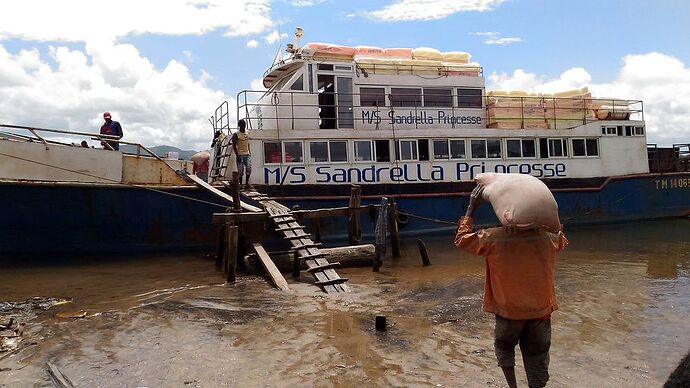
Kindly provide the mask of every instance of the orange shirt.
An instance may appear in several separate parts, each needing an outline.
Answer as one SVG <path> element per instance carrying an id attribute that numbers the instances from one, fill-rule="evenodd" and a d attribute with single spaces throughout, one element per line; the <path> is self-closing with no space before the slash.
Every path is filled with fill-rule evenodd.
<path id="1" fill-rule="evenodd" d="M 459 221 L 455 241 L 457 247 L 473 254 L 484 256 L 486 261 L 486 274 L 483 306 L 485 311 L 510 319 L 535 319 L 543 317 L 558 309 L 554 287 L 555 259 L 556 253 L 564 248 L 568 242 L 563 233 L 552 233 L 541 229 L 519 230 L 505 227 L 491 228 L 472 232 L 472 217 L 462 217 Z"/>

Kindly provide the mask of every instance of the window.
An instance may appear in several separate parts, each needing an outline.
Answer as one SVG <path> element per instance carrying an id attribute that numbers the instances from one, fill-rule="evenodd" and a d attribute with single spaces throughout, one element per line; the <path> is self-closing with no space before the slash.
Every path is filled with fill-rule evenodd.
<path id="1" fill-rule="evenodd" d="M 639 136 L 643 136 L 644 134 L 644 127 L 642 126 L 636 126 L 635 129 L 635 135 Z"/>
<path id="2" fill-rule="evenodd" d="M 303 162 L 303 157 L 302 142 L 284 142 L 284 163 L 299 163 Z"/>
<path id="3" fill-rule="evenodd" d="M 392 101 L 392 105 L 398 107 L 414 107 L 421 106 L 422 99 L 421 98 L 421 89 L 413 88 L 391 88 Z"/>
<path id="4" fill-rule="evenodd" d="M 598 156 L 598 142 L 596 138 L 590 138 L 586 139 L 572 139 L 572 145 L 573 157 L 587 157 Z"/>
<path id="5" fill-rule="evenodd" d="M 433 141 L 433 145 L 434 159 L 442 160 L 443 159 L 466 159 L 465 141 L 457 139 L 449 140 L 445 140 L 437 139 Z M 422 160 L 421 157 L 421 144 L 420 147 L 420 160 Z"/>
<path id="6" fill-rule="evenodd" d="M 385 88 L 369 88 L 361 87 L 360 90 L 360 105 L 364 107 L 369 106 L 374 106 L 385 107 L 386 103 Z"/>
<path id="7" fill-rule="evenodd" d="M 536 155 L 536 145 L 534 139 L 510 139 L 506 141 L 506 149 L 508 158 L 534 158 Z"/>
<path id="8" fill-rule="evenodd" d="M 523 139 L 522 142 L 522 151 L 523 155 L 521 155 L 525 158 L 535 158 L 536 156 L 536 141 L 533 139 Z"/>
<path id="9" fill-rule="evenodd" d="M 601 131 L 602 135 L 611 136 L 616 136 L 617 134 L 617 128 L 614 126 L 602 126 Z"/>
<path id="10" fill-rule="evenodd" d="M 471 140 L 471 154 L 472 158 L 486 158 L 486 140 Z"/>
<path id="11" fill-rule="evenodd" d="M 334 67 L 335 71 L 352 71 L 352 67 L 351 66 L 337 65 L 336 64 L 335 69 Z"/>
<path id="12" fill-rule="evenodd" d="M 465 141 L 463 140 L 450 140 L 450 158 L 453 159 L 466 159 Z"/>
<path id="13" fill-rule="evenodd" d="M 487 154 L 489 158 L 501 158 L 501 143 L 499 139 L 490 139 L 488 140 L 487 141 Z"/>
<path id="14" fill-rule="evenodd" d="M 424 96 L 424 107 L 452 107 L 452 93 L 451 89 L 423 88 Z"/>
<path id="15" fill-rule="evenodd" d="M 347 162 L 347 141 L 315 141 L 310 143 L 310 158 L 311 162 L 319 163 L 320 162 Z"/>
<path id="16" fill-rule="evenodd" d="M 333 71 L 333 65 L 331 64 L 318 64 L 318 70 Z"/>
<path id="17" fill-rule="evenodd" d="M 449 152 L 449 148 L 448 141 L 444 139 L 445 140 L 433 140 L 432 143 L 433 147 L 434 159 L 449 159 L 450 155 Z"/>
<path id="18" fill-rule="evenodd" d="M 548 157 L 567 157 L 568 155 L 567 149 L 568 151 L 567 143 L 566 139 L 548 139 Z"/>
<path id="19" fill-rule="evenodd" d="M 634 127 L 629 125 L 626 125 L 625 128 L 625 136 L 633 136 Z"/>
<path id="20" fill-rule="evenodd" d="M 471 152 L 472 158 L 482 159 L 483 158 L 501 158 L 501 148 L 499 139 L 482 139 L 480 140 L 471 140 Z"/>
<path id="21" fill-rule="evenodd" d="M 407 161 L 418 160 L 417 149 L 417 140 L 400 140 L 396 142 L 396 160 Z"/>
<path id="22" fill-rule="evenodd" d="M 354 141 L 354 153 L 355 161 L 373 161 L 372 146 L 372 141 Z"/>
<path id="23" fill-rule="evenodd" d="M 419 159 L 421 161 L 426 161 L 430 160 L 429 149 L 429 140 L 427 139 L 421 139 L 417 140 L 418 145 Z"/>
<path id="24" fill-rule="evenodd" d="M 303 75 L 300 75 L 295 82 L 291 85 L 290 90 L 303 90 Z"/>
<path id="25" fill-rule="evenodd" d="M 347 162 L 348 158 L 347 157 L 347 141 L 329 141 L 330 162 Z"/>
<path id="26" fill-rule="evenodd" d="M 310 158 L 311 162 L 328 162 L 328 142 L 310 142 Z"/>
<path id="27" fill-rule="evenodd" d="M 264 162 L 268 164 L 271 163 L 281 163 L 282 159 L 282 153 L 281 146 L 280 142 L 266 141 L 264 143 Z"/>
<path id="28" fill-rule="evenodd" d="M 462 88 L 457 88 L 458 100 L 458 107 L 480 108 L 483 106 L 482 101 L 482 89 Z"/>
<path id="29" fill-rule="evenodd" d="M 375 148 L 376 162 L 390 162 L 391 160 L 390 156 L 389 141 L 387 140 L 374 140 Z"/>

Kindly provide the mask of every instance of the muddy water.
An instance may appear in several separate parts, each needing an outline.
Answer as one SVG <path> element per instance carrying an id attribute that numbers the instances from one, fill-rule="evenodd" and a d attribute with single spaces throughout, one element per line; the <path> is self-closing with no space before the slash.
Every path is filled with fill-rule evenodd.
<path id="1" fill-rule="evenodd" d="M 285 293 L 271 288 L 262 277 L 240 277 L 236 284 L 224 285 L 209 259 L 196 254 L 143 257 L 60 259 L 45 256 L 31 265 L 4 265 L 0 274 L 0 325 L 11 317 L 27 323 L 20 350 L 5 358 L 0 352 L 0 386 L 51 386 L 44 365 L 50 360 L 77 386 L 123 387 L 312 386 L 506 386 L 495 363 L 492 342 L 493 317 L 481 311 L 484 260 L 454 251 L 450 236 L 425 237 L 433 266 L 422 268 L 414 240 L 403 241 L 404 258 L 387 258 L 380 274 L 366 268 L 338 270 L 342 276 L 350 278 L 351 294 L 325 296 L 303 276 L 300 282 L 288 278 L 292 291 Z M 690 346 L 690 220 L 669 221 L 581 228 L 566 231 L 572 244 L 558 257 L 557 288 L 561 310 L 554 314 L 551 360 L 551 386 L 660 386 Z M 374 316 L 386 315 L 389 329 L 381 333 L 374 330 Z M 524 375 L 518 356 L 518 375 Z"/>

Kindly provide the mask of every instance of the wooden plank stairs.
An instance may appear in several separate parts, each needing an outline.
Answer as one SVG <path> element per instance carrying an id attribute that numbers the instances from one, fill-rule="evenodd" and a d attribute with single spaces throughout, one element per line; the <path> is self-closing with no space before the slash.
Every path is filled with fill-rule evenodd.
<path id="1" fill-rule="evenodd" d="M 340 263 L 329 263 L 319 248 L 320 244 L 315 243 L 309 234 L 304 232 L 304 227 L 297 222 L 291 213 L 290 209 L 285 206 L 254 190 L 241 191 L 241 195 L 259 203 L 268 214 L 270 219 L 276 227 L 276 232 L 282 234 L 284 239 L 288 241 L 299 260 L 304 261 L 308 268 L 307 270 L 316 280 L 315 284 L 323 288 L 326 293 L 350 292 L 349 288 L 345 283 L 349 279 L 340 277 L 334 269 Z"/>

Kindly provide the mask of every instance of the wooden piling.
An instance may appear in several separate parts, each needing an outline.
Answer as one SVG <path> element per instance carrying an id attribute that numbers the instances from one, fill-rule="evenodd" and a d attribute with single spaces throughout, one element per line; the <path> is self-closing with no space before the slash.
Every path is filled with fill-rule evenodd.
<path id="1" fill-rule="evenodd" d="M 232 192 L 231 193 L 232 198 L 233 202 L 233 212 L 241 212 L 242 209 L 240 199 L 239 175 L 237 171 L 233 171 L 232 174 L 232 178 L 230 187 Z"/>
<path id="2" fill-rule="evenodd" d="M 237 259 L 238 253 L 238 227 L 233 225 L 227 225 L 226 228 L 226 237 L 227 245 L 225 257 L 226 257 L 225 264 L 225 268 L 226 282 L 231 283 L 235 282 L 236 280 Z"/>
<path id="3" fill-rule="evenodd" d="M 295 278 L 299 278 L 300 276 L 301 265 L 299 255 L 297 251 L 296 250 L 293 254 L 293 261 L 292 276 Z"/>
<path id="4" fill-rule="evenodd" d="M 419 239 L 418 238 L 417 242 L 421 258 L 424 266 L 430 266 L 431 264 L 428 255 L 427 249 L 423 240 Z"/>
<path id="5" fill-rule="evenodd" d="M 361 206 L 361 187 L 357 185 L 351 185 L 351 192 L 348 209 L 348 239 L 350 245 L 357 245 L 361 243 L 361 235 L 360 212 L 359 210 Z"/>
<path id="6" fill-rule="evenodd" d="M 321 233 L 320 222 L 320 218 L 314 218 L 311 220 L 312 232 L 313 240 L 318 243 L 322 242 L 321 241 Z"/>
<path id="7" fill-rule="evenodd" d="M 381 259 L 381 253 L 379 248 L 375 246 L 375 253 L 374 257 L 372 261 L 372 268 L 373 272 L 379 272 L 380 267 L 382 262 Z"/>
<path id="8" fill-rule="evenodd" d="M 397 207 L 395 202 L 392 197 L 388 199 L 389 214 L 390 232 L 392 250 L 392 257 L 400 257 L 400 247 L 399 232 L 397 218 Z"/>
<path id="9" fill-rule="evenodd" d="M 225 224 L 219 224 L 217 228 L 217 243 L 215 261 L 215 265 L 220 268 L 223 265 L 226 246 L 226 228 Z"/>

